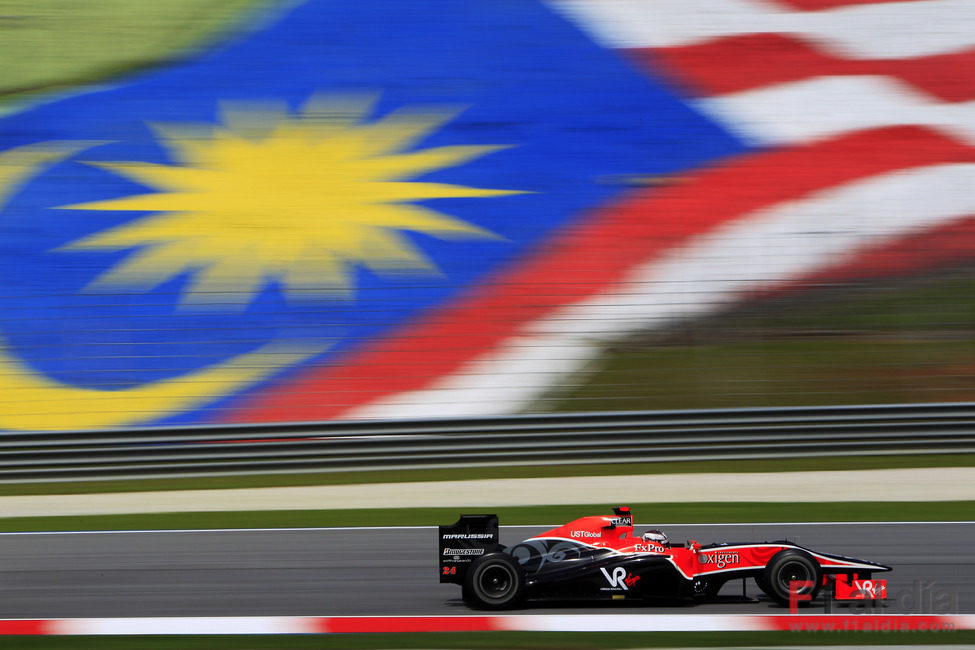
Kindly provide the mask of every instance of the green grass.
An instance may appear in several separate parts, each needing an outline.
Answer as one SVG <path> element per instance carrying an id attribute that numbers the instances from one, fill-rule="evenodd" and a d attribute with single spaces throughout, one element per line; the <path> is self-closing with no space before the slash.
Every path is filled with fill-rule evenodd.
<path id="1" fill-rule="evenodd" d="M 731 503 L 627 503 L 482 508 L 387 508 L 347 510 L 296 510 L 170 513 L 79 516 L 0 518 L 0 531 L 124 530 L 321 527 L 344 526 L 429 526 L 453 523 L 461 512 L 493 512 L 499 514 L 501 525 L 556 525 L 587 515 L 612 512 L 613 506 L 630 505 L 637 521 L 643 524 L 827 521 L 959 521 L 975 520 L 975 501 L 959 502 Z"/>
<path id="2" fill-rule="evenodd" d="M 196 478 L 86 481 L 57 483 L 0 484 L 0 496 L 100 493 L 202 489 L 220 489 L 403 482 L 617 475 L 635 475 L 701 473 L 807 471 L 942 467 L 975 467 L 975 454 L 945 454 L 941 455 L 913 455 L 806 458 L 763 460 L 701 461 L 535 466 L 517 466 L 447 469 L 260 475 Z"/>
<path id="3" fill-rule="evenodd" d="M 75 86 L 117 78 L 123 75 L 178 58 L 207 43 L 230 36 L 238 25 L 246 25 L 259 7 L 280 4 L 269 0 L 90 0 L 71 2 L 60 0 L 0 0 L 0 102 L 23 100 L 33 95 L 66 90 Z"/>
<path id="4" fill-rule="evenodd" d="M 966 631 L 951 632 L 907 633 L 812 633 L 770 632 L 760 633 L 738 632 L 663 633 L 629 632 L 605 633 L 572 633 L 508 632 L 389 634 L 290 636 L 135 636 L 101 637 L 11 637 L 1 640 L 4 650 L 40 650 L 67 648 L 81 650 L 238 650 L 332 648 L 367 649 L 393 648 L 400 649 L 428 648 L 433 649 L 481 648 L 585 650 L 603 648 L 673 648 L 751 646 L 883 645 L 968 644 L 975 642 L 975 633 Z"/>

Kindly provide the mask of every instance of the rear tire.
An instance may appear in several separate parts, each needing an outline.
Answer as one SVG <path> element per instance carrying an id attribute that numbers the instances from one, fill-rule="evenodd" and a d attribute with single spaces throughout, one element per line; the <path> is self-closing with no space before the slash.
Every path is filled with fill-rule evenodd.
<path id="1" fill-rule="evenodd" d="M 524 577 L 520 565 L 508 555 L 500 553 L 493 553 L 480 558 L 472 563 L 465 576 L 462 593 L 464 601 L 472 607 L 487 609 L 503 609 L 513 607 L 522 600 L 524 587 Z"/>
<path id="2" fill-rule="evenodd" d="M 796 591 L 797 595 L 808 596 L 812 599 L 816 597 L 822 585 L 822 570 L 820 565 L 809 553 L 796 549 L 786 549 L 773 556 L 767 565 L 762 575 L 762 581 L 758 584 L 767 594 L 782 605 L 789 605 L 790 593 L 790 582 L 795 581 L 812 582 L 811 586 L 800 587 Z M 808 604 L 807 600 L 799 600 L 798 605 Z"/>

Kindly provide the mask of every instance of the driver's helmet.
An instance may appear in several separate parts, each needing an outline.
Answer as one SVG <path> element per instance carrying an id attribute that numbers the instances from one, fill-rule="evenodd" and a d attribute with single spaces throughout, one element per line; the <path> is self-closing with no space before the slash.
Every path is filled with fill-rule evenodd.
<path id="1" fill-rule="evenodd" d="M 645 532 L 641 538 L 645 541 L 651 541 L 660 545 L 668 545 L 669 540 L 666 534 L 659 530 L 653 529 Z"/>

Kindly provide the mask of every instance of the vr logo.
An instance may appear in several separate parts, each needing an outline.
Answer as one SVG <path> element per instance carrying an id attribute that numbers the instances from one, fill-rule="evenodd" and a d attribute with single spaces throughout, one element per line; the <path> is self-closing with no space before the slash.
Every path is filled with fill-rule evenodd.
<path id="1" fill-rule="evenodd" d="M 613 571 L 612 575 L 604 568 L 600 569 L 611 587 L 617 588 L 618 587 L 624 590 L 628 590 L 626 578 L 627 572 L 623 567 L 616 567 Z"/>

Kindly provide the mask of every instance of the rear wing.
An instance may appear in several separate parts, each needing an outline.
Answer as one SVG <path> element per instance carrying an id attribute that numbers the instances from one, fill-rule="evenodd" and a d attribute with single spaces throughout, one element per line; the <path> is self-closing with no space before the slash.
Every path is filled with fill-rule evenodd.
<path id="1" fill-rule="evenodd" d="M 440 583 L 448 583 L 463 584 L 463 578 L 472 562 L 478 557 L 504 548 L 499 542 L 499 529 L 498 516 L 493 514 L 483 514 L 481 515 L 462 515 L 456 523 L 448 526 L 439 526 L 439 551 Z"/>

